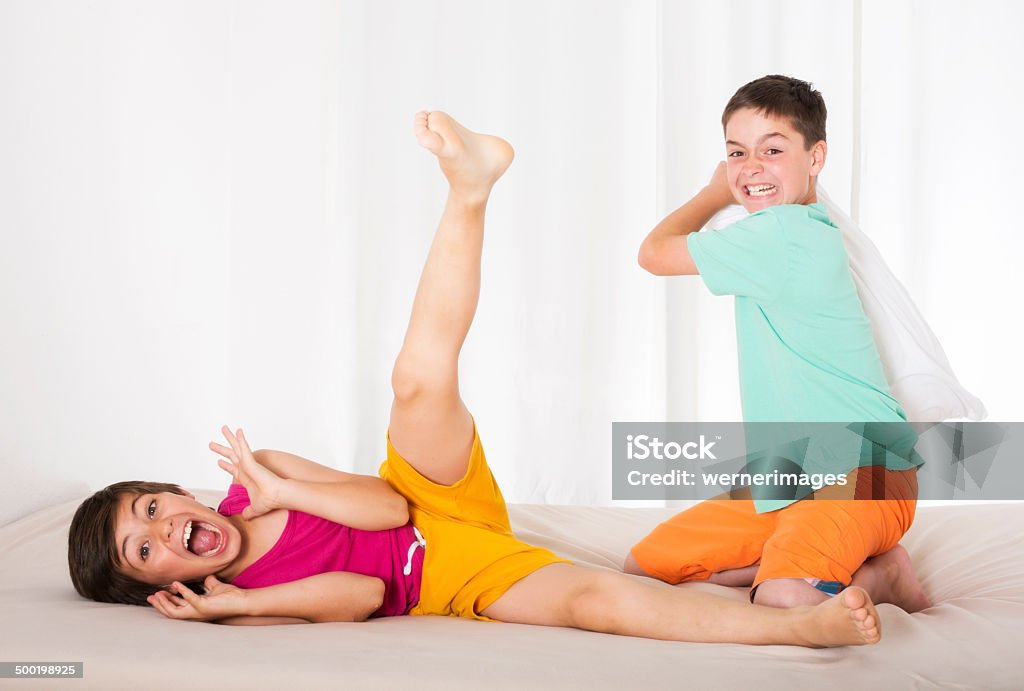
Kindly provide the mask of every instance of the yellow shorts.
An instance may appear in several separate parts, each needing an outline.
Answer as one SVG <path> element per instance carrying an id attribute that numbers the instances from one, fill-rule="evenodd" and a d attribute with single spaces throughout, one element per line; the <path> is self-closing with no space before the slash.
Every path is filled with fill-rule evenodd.
<path id="1" fill-rule="evenodd" d="M 867 559 L 892 549 L 912 525 L 916 508 L 917 488 L 916 470 L 890 471 L 877 467 L 864 467 L 851 474 L 855 481 L 845 489 L 831 486 L 777 511 L 758 514 L 751 499 L 707 500 L 666 520 L 630 550 L 633 557 L 648 574 L 672 584 L 693 580 L 706 580 L 714 573 L 759 564 L 753 587 L 766 580 L 781 578 L 812 578 L 849 585 L 854 573 Z"/>
<path id="2" fill-rule="evenodd" d="M 413 615 L 445 615 L 490 620 L 480 614 L 516 582 L 545 565 L 564 561 L 548 550 L 529 545 L 516 539 L 512 532 L 504 499 L 486 461 L 479 436 L 474 425 L 474 438 L 466 474 L 451 486 L 434 483 L 421 475 L 387 442 L 387 458 L 380 467 L 379 476 L 408 500 L 412 523 L 422 534 L 426 543 L 419 602 L 408 614 Z"/>

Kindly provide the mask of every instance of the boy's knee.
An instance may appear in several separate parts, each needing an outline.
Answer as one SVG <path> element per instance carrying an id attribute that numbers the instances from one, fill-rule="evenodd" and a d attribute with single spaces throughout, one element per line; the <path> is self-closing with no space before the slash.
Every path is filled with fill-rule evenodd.
<path id="1" fill-rule="evenodd" d="M 439 367 L 435 364 L 431 366 L 414 358 L 400 355 L 393 368 L 391 381 L 393 393 L 396 400 L 400 402 L 411 402 L 432 394 L 443 394 L 453 392 L 457 393 L 457 379 L 449 375 L 443 367 Z"/>
<path id="2" fill-rule="evenodd" d="M 422 386 L 411 363 L 399 359 L 395 364 L 392 373 L 391 381 L 393 393 L 396 400 L 403 401 L 411 400 L 417 397 L 422 390 Z"/>
<path id="3" fill-rule="evenodd" d="M 651 577 L 638 563 L 631 552 L 626 555 L 623 567 L 623 571 L 628 574 Z"/>
<path id="4" fill-rule="evenodd" d="M 622 618 L 624 603 L 622 576 L 611 572 L 593 572 L 572 593 L 569 600 L 569 618 L 573 627 L 599 632 L 618 631 L 618 623 Z"/>

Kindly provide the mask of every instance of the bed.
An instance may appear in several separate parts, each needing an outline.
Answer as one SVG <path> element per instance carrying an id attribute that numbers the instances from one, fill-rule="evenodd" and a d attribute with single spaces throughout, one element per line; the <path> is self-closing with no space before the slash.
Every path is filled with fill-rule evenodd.
<path id="1" fill-rule="evenodd" d="M 826 688 L 895 688 L 1024 689 L 1024 518 L 1024 503 L 922 507 L 904 542 L 934 607 L 912 616 L 890 605 L 880 605 L 884 639 L 877 646 L 823 650 L 662 642 L 569 630 L 434 617 L 403 617 L 359 623 L 253 627 L 231 627 L 167 620 L 149 608 L 94 603 L 78 597 L 71 587 L 66 566 L 66 526 L 82 497 L 42 508 L 0 527 L 0 661 L 82 661 L 84 679 L 1 680 L 3 688 L 192 688 L 247 689 L 386 688 L 390 689 L 521 688 L 654 689 L 670 688 L 761 689 Z M 675 510 L 512 505 L 509 510 L 518 536 L 583 564 L 617 570 L 628 547 Z M 683 585 L 743 599 L 738 591 L 706 584 Z M 199 490 L 199 499 L 215 505 L 220 493 Z"/>

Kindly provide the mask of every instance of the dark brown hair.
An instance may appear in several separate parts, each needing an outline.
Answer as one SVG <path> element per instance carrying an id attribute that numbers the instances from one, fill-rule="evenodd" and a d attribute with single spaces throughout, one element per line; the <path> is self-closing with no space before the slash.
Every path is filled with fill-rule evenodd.
<path id="1" fill-rule="evenodd" d="M 148 605 L 146 598 L 159 590 L 162 586 L 144 583 L 123 574 L 114 532 L 118 508 L 122 497 L 168 492 L 180 495 L 186 494 L 181 488 L 172 484 L 138 481 L 127 481 L 113 484 L 95 493 L 81 504 L 73 517 L 68 537 L 68 557 L 71 580 L 78 593 L 87 598 L 101 602 Z"/>
<path id="2" fill-rule="evenodd" d="M 816 142 L 826 140 L 826 128 L 827 110 L 822 95 L 808 82 L 782 75 L 769 75 L 747 83 L 737 90 L 726 106 L 722 116 L 723 131 L 734 113 L 746 107 L 773 117 L 787 119 L 793 128 L 803 135 L 805 150 L 810 150 Z"/>

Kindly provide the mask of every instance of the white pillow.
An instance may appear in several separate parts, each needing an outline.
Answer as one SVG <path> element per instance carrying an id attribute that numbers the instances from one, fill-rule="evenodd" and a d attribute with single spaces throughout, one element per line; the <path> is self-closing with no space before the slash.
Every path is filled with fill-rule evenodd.
<path id="1" fill-rule="evenodd" d="M 899 401 L 911 421 L 940 421 L 950 419 L 980 420 L 988 415 L 983 403 L 960 385 L 941 345 L 905 289 L 888 267 L 877 248 L 855 222 L 837 206 L 819 185 L 817 189 L 818 200 L 823 203 L 832 222 L 841 229 L 849 258 L 851 273 L 866 315 L 871 323 L 872 331 L 893 396 Z M 717 213 L 708 223 L 708 229 L 719 230 L 749 215 L 742 206 L 732 205 Z"/>
<path id="2" fill-rule="evenodd" d="M 0 526 L 13 522 L 36 511 L 77 498 L 83 499 L 90 494 L 90 489 L 85 482 L 63 478 L 29 465 L 19 466 L 10 462 L 3 464 L 6 469 L 13 468 L 13 473 L 8 470 L 4 482 L 0 484 Z"/>

